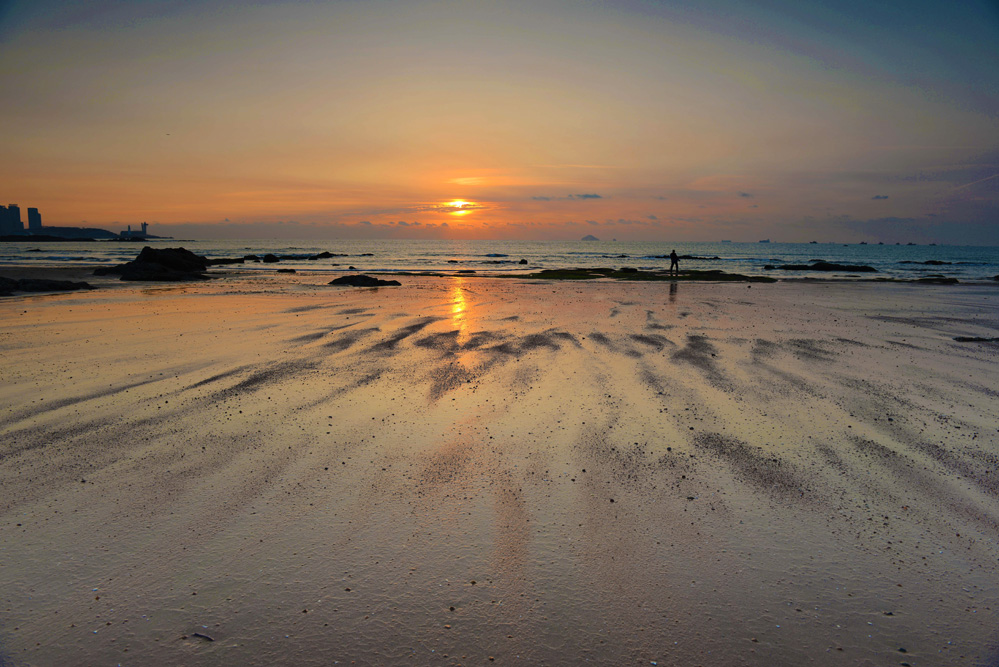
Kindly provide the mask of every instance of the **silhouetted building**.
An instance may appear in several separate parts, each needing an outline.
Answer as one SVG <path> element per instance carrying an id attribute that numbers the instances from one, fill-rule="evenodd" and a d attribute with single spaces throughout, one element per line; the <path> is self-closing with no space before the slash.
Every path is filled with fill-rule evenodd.
<path id="1" fill-rule="evenodd" d="M 120 232 L 120 238 L 144 238 L 147 236 L 147 232 L 148 224 L 144 221 L 141 225 L 141 232 L 131 230 L 131 225 L 129 225 L 126 231 Z"/>
<path id="2" fill-rule="evenodd" d="M 16 204 L 11 204 L 7 206 L 0 206 L 0 234 L 6 235 L 23 234 L 24 230 L 20 215 L 20 207 Z"/>
<path id="3" fill-rule="evenodd" d="M 40 232 L 42 226 L 41 217 L 37 208 L 27 208 L 28 224 L 28 231 Z"/>

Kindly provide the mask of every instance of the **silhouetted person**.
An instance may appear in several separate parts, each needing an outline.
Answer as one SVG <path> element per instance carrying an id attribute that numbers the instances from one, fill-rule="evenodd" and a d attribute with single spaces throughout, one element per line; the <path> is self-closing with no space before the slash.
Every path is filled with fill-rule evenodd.
<path id="1" fill-rule="evenodd" d="M 669 256 L 671 261 L 669 272 L 671 275 L 674 271 L 674 268 L 677 276 L 679 275 L 679 267 L 678 262 L 679 258 L 674 248 Z"/>

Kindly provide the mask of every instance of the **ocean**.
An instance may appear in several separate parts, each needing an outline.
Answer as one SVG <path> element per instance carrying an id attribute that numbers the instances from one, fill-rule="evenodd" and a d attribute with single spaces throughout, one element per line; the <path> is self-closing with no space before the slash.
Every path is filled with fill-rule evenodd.
<path id="1" fill-rule="evenodd" d="M 668 269 L 668 255 L 674 247 L 681 258 L 680 269 L 717 270 L 754 276 L 765 275 L 786 279 L 816 277 L 847 280 L 885 278 L 908 280 L 940 275 L 964 282 L 994 282 L 999 273 L 999 247 L 924 245 L 748 243 L 728 242 L 671 243 L 655 242 L 574 241 L 319 240 L 185 240 L 161 239 L 142 242 L 105 241 L 49 243 L 27 241 L 0 244 L 0 266 L 30 266 L 111 265 L 133 260 L 144 244 L 156 247 L 182 247 L 211 259 L 273 254 L 283 258 L 279 264 L 249 263 L 226 266 L 229 271 L 273 271 L 277 268 L 293 268 L 300 272 L 356 269 L 367 272 L 412 272 L 473 270 L 479 274 L 515 274 L 545 269 L 579 267 L 631 267 L 643 270 Z M 878 273 L 867 273 L 767 270 L 766 265 L 807 264 L 814 260 L 874 267 Z M 310 261 L 306 257 L 326 251 L 337 255 L 331 258 Z"/>

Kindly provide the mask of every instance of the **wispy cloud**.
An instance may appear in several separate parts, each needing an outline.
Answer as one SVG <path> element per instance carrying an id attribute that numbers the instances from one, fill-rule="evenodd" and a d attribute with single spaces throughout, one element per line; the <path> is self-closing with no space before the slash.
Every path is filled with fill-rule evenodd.
<path id="1" fill-rule="evenodd" d="M 596 194 L 571 194 L 567 197 L 570 199 L 603 199 L 602 195 Z"/>
<path id="2" fill-rule="evenodd" d="M 880 195 L 874 195 L 871 200 L 884 200 L 889 199 L 889 195 L 882 195 L 878 194 Z"/>

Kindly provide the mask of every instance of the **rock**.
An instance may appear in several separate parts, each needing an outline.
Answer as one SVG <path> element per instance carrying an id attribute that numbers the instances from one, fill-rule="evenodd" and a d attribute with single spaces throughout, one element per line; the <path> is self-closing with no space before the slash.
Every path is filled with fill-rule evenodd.
<path id="1" fill-rule="evenodd" d="M 526 259 L 522 259 L 520 260 L 519 260 L 518 264 L 523 265 L 529 264 L 528 263 Z"/>
<path id="2" fill-rule="evenodd" d="M 222 265 L 241 264 L 245 263 L 246 258 L 215 258 L 213 259 L 208 259 L 209 265 Z"/>
<path id="3" fill-rule="evenodd" d="M 296 273 L 296 269 L 284 268 L 280 268 L 282 269 L 277 269 L 276 273 L 289 273 L 293 274 Z"/>
<path id="4" fill-rule="evenodd" d="M 100 267 L 94 271 L 94 275 L 121 275 L 121 280 L 136 281 L 183 281 L 208 279 L 203 273 L 211 263 L 205 258 L 197 255 L 183 248 L 154 249 L 148 246 L 143 248 L 137 258 L 130 262 L 112 267 Z"/>
<path id="5" fill-rule="evenodd" d="M 784 264 L 774 268 L 782 270 L 805 271 L 836 271 L 859 272 L 877 272 L 877 269 L 869 266 L 840 264 L 821 261 L 808 264 Z M 770 265 L 763 267 L 767 269 Z"/>
<path id="6" fill-rule="evenodd" d="M 39 279 L 22 279 L 17 281 L 17 290 L 25 292 L 73 291 L 83 289 L 93 289 L 93 287 L 85 282 L 77 282 L 61 280 Z"/>
<path id="7" fill-rule="evenodd" d="M 327 251 L 323 251 L 323 252 L 310 256 L 307 259 L 310 261 L 331 258 L 335 255 Z"/>
<path id="8" fill-rule="evenodd" d="M 14 292 L 45 292 L 72 291 L 84 289 L 94 289 L 91 285 L 85 282 L 45 279 L 22 279 L 18 280 L 0 277 L 0 296 L 12 296 Z"/>
<path id="9" fill-rule="evenodd" d="M 276 263 L 280 261 L 280 257 L 279 259 L 275 254 L 267 253 L 262 258 L 263 263 Z"/>
<path id="10" fill-rule="evenodd" d="M 358 275 L 342 276 L 329 282 L 328 285 L 338 285 L 368 287 L 389 286 L 401 286 L 398 280 L 384 280 L 363 274 L 356 274 Z"/>
<path id="11" fill-rule="evenodd" d="M 622 267 L 620 270 L 621 273 L 637 273 L 638 269 L 631 267 Z"/>

